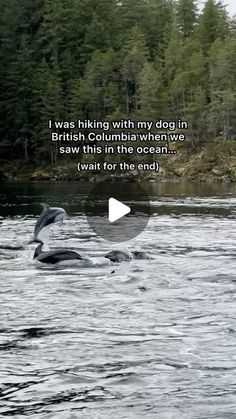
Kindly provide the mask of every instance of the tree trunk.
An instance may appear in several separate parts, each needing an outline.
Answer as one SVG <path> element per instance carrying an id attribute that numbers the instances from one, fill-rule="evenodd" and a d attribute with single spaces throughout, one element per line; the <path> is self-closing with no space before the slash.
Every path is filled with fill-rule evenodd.
<path id="1" fill-rule="evenodd" d="M 24 153 L 24 157 L 25 161 L 28 161 L 29 157 L 28 152 L 28 138 L 26 137 L 24 137 L 23 141 Z"/>

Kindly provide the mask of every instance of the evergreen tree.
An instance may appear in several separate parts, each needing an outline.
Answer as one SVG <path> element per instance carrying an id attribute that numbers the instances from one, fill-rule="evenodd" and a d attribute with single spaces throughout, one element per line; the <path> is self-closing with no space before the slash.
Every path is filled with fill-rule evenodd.
<path id="1" fill-rule="evenodd" d="M 71 94 L 71 99 L 70 103 L 73 107 L 76 102 L 77 104 L 79 113 L 85 117 L 94 118 L 103 118 L 117 106 L 118 90 L 116 70 L 116 63 L 117 59 L 114 51 L 111 49 L 103 53 L 99 49 L 94 52 L 90 61 L 87 65 L 84 76 L 80 81 L 76 80 L 72 85 Z"/>
<path id="2" fill-rule="evenodd" d="M 139 76 L 138 100 L 139 108 L 139 118 L 145 120 L 154 120 L 162 117 L 162 111 L 160 103 L 160 77 L 154 67 L 152 63 L 146 62 L 143 67 Z"/>
<path id="3" fill-rule="evenodd" d="M 124 79 L 124 89 L 126 101 L 126 115 L 129 116 L 131 112 L 137 112 L 137 98 L 138 80 L 139 76 L 148 57 L 148 51 L 144 34 L 140 30 L 136 25 L 131 30 L 122 51 L 123 55 L 123 62 L 122 71 Z"/>
<path id="4" fill-rule="evenodd" d="M 225 39 L 228 33 L 229 29 L 227 14 L 221 2 L 216 3 L 216 0 L 207 0 L 201 15 L 199 19 L 199 25 L 197 29 L 198 37 L 201 44 L 202 49 L 206 52 L 210 49 L 211 45 L 218 39 Z"/>
<path id="5" fill-rule="evenodd" d="M 177 3 L 176 7 L 177 23 L 179 29 L 182 35 L 186 38 L 193 34 L 194 29 L 197 21 L 197 7 L 196 0 L 178 0 Z"/>
<path id="6" fill-rule="evenodd" d="M 198 142 L 202 139 L 205 139 L 207 131 L 207 123 L 206 119 L 207 115 L 207 102 L 206 93 L 203 87 L 199 85 L 194 91 L 192 99 L 185 110 L 184 118 L 188 122 L 189 128 L 189 133 L 192 139 L 193 144 Z"/>
<path id="7" fill-rule="evenodd" d="M 34 151 L 36 158 L 40 157 L 45 159 L 50 158 L 50 162 L 55 162 L 57 158 L 57 142 L 55 148 L 50 140 L 50 132 L 48 125 L 49 120 L 56 121 L 60 121 L 65 119 L 65 115 L 63 103 L 63 93 L 60 75 L 60 71 L 57 64 L 49 65 L 44 58 L 38 66 L 35 74 L 33 86 L 34 95 L 37 99 L 34 104 L 33 108 L 35 124 L 35 128 L 33 140 L 34 142 Z M 41 141 L 37 141 L 39 137 Z"/>
<path id="8" fill-rule="evenodd" d="M 236 129 L 235 121 L 236 122 L 235 112 L 236 106 L 236 71 L 235 67 L 236 61 L 236 55 L 235 48 L 236 44 L 234 40 L 226 45 L 221 41 L 216 41 L 213 45 L 210 51 L 209 64 L 210 62 L 210 102 L 208 116 L 208 124 L 210 133 L 215 136 L 222 135 L 226 140 L 230 135 L 230 133 Z"/>

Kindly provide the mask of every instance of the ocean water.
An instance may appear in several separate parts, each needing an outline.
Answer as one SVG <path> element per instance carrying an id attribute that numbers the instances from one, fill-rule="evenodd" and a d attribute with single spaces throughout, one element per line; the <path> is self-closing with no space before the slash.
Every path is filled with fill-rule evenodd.
<path id="1" fill-rule="evenodd" d="M 82 183 L 67 183 L 57 184 L 37 183 L 1 185 L 0 200 L 0 417 L 47 419 L 119 419 L 152 418 L 169 419 L 236 418 L 236 230 L 236 186 L 167 184 L 145 185 L 151 201 L 152 215 L 145 231 L 133 240 L 120 244 L 109 243 L 91 230 L 84 213 L 84 206 L 90 186 Z M 40 201 L 65 208 L 69 216 L 62 226 L 54 226 L 50 231 L 48 244 L 50 248 L 64 247 L 78 251 L 87 260 L 56 266 L 45 265 L 33 260 L 35 244 L 28 245 L 40 210 Z M 151 260 L 135 260 L 113 264 L 103 256 L 112 250 L 143 250 L 149 253 Z M 132 185 L 126 184 L 127 195 L 134 200 Z"/>

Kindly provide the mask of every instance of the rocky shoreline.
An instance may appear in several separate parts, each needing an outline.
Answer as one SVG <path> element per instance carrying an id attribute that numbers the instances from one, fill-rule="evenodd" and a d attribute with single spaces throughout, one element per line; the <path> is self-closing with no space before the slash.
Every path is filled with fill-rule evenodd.
<path id="1" fill-rule="evenodd" d="M 183 147 L 179 149 L 177 154 L 169 156 L 161 156 L 158 160 L 160 168 L 158 173 L 152 172 L 139 172 L 137 171 L 116 173 L 86 172 L 77 172 L 77 162 L 71 160 L 67 161 L 63 160 L 53 165 L 40 164 L 38 165 L 26 163 L 18 160 L 12 162 L 4 160 L 0 161 L 0 182 L 28 181 L 32 182 L 37 181 L 73 181 L 82 180 L 92 182 L 103 179 L 114 181 L 118 178 L 127 181 L 133 178 L 153 182 L 182 182 L 186 181 L 193 182 L 221 182 L 223 183 L 236 182 L 236 142 L 232 141 L 223 142 L 222 140 L 206 144 L 196 151 L 188 147 Z"/>

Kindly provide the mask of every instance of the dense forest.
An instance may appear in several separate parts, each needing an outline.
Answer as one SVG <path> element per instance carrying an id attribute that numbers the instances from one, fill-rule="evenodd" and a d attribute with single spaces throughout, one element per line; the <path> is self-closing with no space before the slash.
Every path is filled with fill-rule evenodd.
<path id="1" fill-rule="evenodd" d="M 189 136 L 196 145 L 201 141 L 211 141 L 216 138 L 236 140 L 236 21 L 230 17 L 220 1 L 206 0 L 203 10 L 199 12 L 196 0 L 0 0 L 0 75 L 1 79 L 0 94 L 0 119 L 1 153 L 3 158 L 11 156 L 33 162 L 54 162 L 56 157 L 51 144 L 47 124 L 48 119 L 64 120 L 89 119 L 177 119 L 181 118 L 189 122 Z"/>

